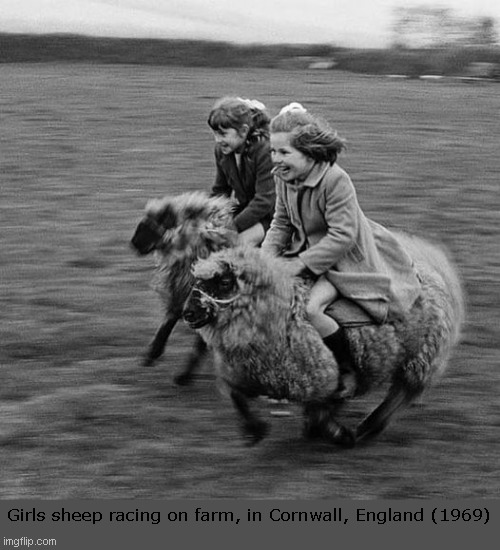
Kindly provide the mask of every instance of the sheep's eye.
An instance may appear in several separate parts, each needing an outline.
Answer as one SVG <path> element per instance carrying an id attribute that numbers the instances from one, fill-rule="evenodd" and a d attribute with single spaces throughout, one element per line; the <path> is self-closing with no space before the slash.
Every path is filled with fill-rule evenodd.
<path id="1" fill-rule="evenodd" d="M 223 276 L 222 276 L 219 281 L 219 284 L 221 287 L 226 289 L 232 286 L 233 280 L 233 279 L 231 276 L 227 275 Z"/>
<path id="2" fill-rule="evenodd" d="M 214 298 L 225 298 L 230 295 L 233 290 L 235 282 L 234 276 L 230 273 L 217 275 L 209 279 L 198 279 L 196 282 L 196 286 L 203 292 Z"/>

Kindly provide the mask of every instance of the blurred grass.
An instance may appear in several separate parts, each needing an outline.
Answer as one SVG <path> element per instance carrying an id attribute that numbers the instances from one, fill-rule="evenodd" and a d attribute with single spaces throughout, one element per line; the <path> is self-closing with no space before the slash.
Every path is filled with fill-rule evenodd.
<path id="1" fill-rule="evenodd" d="M 498 493 L 499 285 L 498 213 L 500 209 L 498 148 L 500 129 L 495 116 L 499 107 L 498 84 L 471 84 L 448 80 L 436 82 L 394 80 L 330 72 L 238 71 L 160 67 L 22 64 L 1 66 L 0 110 L 2 114 L 0 211 L 2 268 L 0 281 L 1 445 L 0 498 L 218 497 L 281 498 L 365 498 L 496 497 Z M 452 250 L 468 292 L 468 316 L 462 344 L 456 353 L 447 375 L 425 400 L 394 421 L 376 444 L 347 452 L 324 445 L 308 445 L 300 438 L 300 411 L 292 406 L 290 418 L 272 418 L 273 432 L 261 445 L 248 451 L 240 442 L 234 411 L 207 376 L 191 388 L 176 388 L 171 379 L 188 355 L 194 336 L 180 324 L 163 359 L 156 369 L 141 369 L 138 360 L 160 320 L 161 308 L 149 285 L 152 261 L 135 257 L 127 244 L 148 198 L 209 187 L 213 179 L 212 138 L 204 120 L 214 100 L 225 93 L 260 98 L 273 114 L 292 99 L 327 117 L 348 140 L 348 150 L 340 163 L 350 172 L 367 215 L 389 226 L 406 229 L 445 243 Z M 353 423 L 376 402 L 377 396 L 349 407 L 348 423 Z"/>

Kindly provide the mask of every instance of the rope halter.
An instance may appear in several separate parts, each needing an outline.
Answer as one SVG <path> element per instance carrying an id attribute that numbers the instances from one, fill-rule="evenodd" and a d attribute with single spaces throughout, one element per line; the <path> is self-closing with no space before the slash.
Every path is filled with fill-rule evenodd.
<path id="1" fill-rule="evenodd" d="M 197 287 L 192 290 L 197 293 L 202 297 L 204 302 L 208 302 L 213 307 L 215 311 L 224 310 L 226 309 L 241 296 L 240 292 L 236 293 L 233 297 L 225 299 L 215 298 L 204 291 Z"/>

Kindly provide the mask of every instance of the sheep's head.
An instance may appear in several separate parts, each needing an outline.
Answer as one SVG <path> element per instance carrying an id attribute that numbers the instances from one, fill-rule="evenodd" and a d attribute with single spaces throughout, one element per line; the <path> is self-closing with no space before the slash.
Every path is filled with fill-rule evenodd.
<path id="1" fill-rule="evenodd" d="M 175 210 L 172 205 L 168 203 L 164 204 L 161 208 L 155 207 L 159 201 L 150 201 L 147 206 L 145 215 L 138 225 L 131 240 L 132 247 L 141 255 L 145 255 L 150 253 L 157 248 L 167 230 L 174 228 L 177 224 L 177 216 Z"/>
<path id="2" fill-rule="evenodd" d="M 131 240 L 132 247 L 141 255 L 146 255 L 156 250 L 161 250 L 165 255 L 175 251 L 188 254 L 195 253 L 204 248 L 208 249 L 206 254 L 230 244 L 231 237 L 227 229 L 231 222 L 232 216 L 232 203 L 226 198 L 209 198 L 205 193 L 196 192 L 155 200 L 147 202 L 145 215 L 139 223 Z"/>
<path id="3" fill-rule="evenodd" d="M 196 329 L 206 325 L 219 323 L 225 324 L 231 322 L 231 318 L 245 310 L 245 316 L 247 320 L 256 315 L 264 323 L 285 311 L 289 310 L 293 301 L 294 289 L 292 280 L 284 274 L 281 264 L 277 264 L 274 259 L 268 257 L 259 249 L 241 246 L 225 249 L 211 254 L 208 258 L 199 260 L 194 265 L 192 271 L 195 281 L 192 291 L 185 305 L 183 316 L 187 323 Z"/>
<path id="4" fill-rule="evenodd" d="M 215 321 L 220 310 L 228 306 L 238 297 L 239 289 L 236 275 L 229 263 L 222 261 L 213 261 L 213 257 L 198 263 L 194 270 L 195 280 L 194 285 L 184 307 L 183 316 L 185 321 L 193 328 L 197 329 Z"/>

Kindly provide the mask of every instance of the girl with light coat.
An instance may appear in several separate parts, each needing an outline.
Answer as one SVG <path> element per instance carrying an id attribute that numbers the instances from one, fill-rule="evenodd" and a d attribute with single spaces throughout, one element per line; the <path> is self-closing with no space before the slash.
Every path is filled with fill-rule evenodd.
<path id="1" fill-rule="evenodd" d="M 276 183 L 276 209 L 270 228 L 262 245 L 263 250 L 274 256 L 290 257 L 289 268 L 293 275 L 309 275 L 315 279 L 307 308 L 308 317 L 335 356 L 342 372 L 349 373 L 348 351 L 342 331 L 336 321 L 324 313 L 327 306 L 341 296 L 351 300 L 361 307 L 378 323 L 384 323 L 390 311 L 404 315 L 410 309 L 420 292 L 420 285 L 411 259 L 395 236 L 385 228 L 365 216 L 358 202 L 355 189 L 349 176 L 337 163 L 337 157 L 344 147 L 344 142 L 327 123 L 309 113 L 299 104 L 293 103 L 283 109 L 271 122 L 271 154 L 274 166 L 273 171 Z M 347 394 L 351 384 L 347 375 L 345 381 Z"/>

